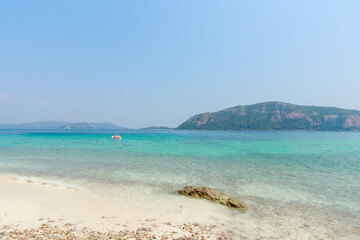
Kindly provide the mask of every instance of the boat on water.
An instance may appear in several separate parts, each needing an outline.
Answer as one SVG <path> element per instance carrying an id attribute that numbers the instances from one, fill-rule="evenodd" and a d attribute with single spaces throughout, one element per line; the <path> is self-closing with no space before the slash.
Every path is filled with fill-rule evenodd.
<path id="1" fill-rule="evenodd" d="M 116 133 L 115 135 L 111 137 L 114 139 L 116 139 L 121 140 L 122 138 L 120 134 L 117 135 Z"/>

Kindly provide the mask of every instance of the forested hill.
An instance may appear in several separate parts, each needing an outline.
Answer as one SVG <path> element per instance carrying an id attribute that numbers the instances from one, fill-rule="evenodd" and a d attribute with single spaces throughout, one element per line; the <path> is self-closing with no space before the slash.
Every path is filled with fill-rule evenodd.
<path id="1" fill-rule="evenodd" d="M 251 105 L 242 105 L 230 108 L 220 111 L 212 113 L 204 113 L 196 115 L 192 117 L 180 125 L 177 129 L 221 130 L 314 130 L 331 131 L 354 130 L 360 130 L 360 111 L 343 109 L 332 107 L 303 106 L 280 102 L 267 102 Z"/>

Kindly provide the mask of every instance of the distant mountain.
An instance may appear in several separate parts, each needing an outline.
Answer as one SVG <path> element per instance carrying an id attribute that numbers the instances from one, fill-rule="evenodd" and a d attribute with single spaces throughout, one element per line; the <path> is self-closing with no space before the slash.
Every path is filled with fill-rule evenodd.
<path id="1" fill-rule="evenodd" d="M 69 124 L 69 122 L 51 121 L 41 121 L 37 122 L 26 123 L 14 124 L 0 124 L 0 129 L 54 129 L 59 128 L 59 127 L 64 125 Z"/>
<path id="2" fill-rule="evenodd" d="M 111 123 L 103 122 L 105 123 L 97 123 L 93 122 L 91 123 L 84 122 L 80 123 L 69 123 L 58 127 L 58 128 L 65 129 L 125 129 L 124 127 L 120 127 Z"/>
<path id="3" fill-rule="evenodd" d="M 175 128 L 173 128 L 163 126 L 149 126 L 151 127 L 141 128 L 143 130 L 170 130 Z"/>
<path id="4" fill-rule="evenodd" d="M 108 122 L 104 122 L 100 123 L 91 122 L 90 124 L 94 126 L 95 126 L 96 129 L 129 129 L 125 127 L 121 127 L 114 124 Z"/>
<path id="5" fill-rule="evenodd" d="M 303 106 L 280 102 L 267 102 L 251 105 L 242 105 L 211 113 L 204 113 L 196 115 L 192 117 L 180 125 L 177 129 L 189 129 L 212 130 L 314 130 L 329 131 L 360 130 L 360 111 L 343 109 L 331 107 Z"/>
<path id="6" fill-rule="evenodd" d="M 84 122 L 80 123 L 62 122 L 60 121 L 42 121 L 38 122 L 27 123 L 15 124 L 0 124 L 0 129 L 127 129 L 123 127 L 120 127 L 111 123 L 103 122 L 105 123 L 93 123 L 95 122 L 89 123 Z"/>
<path id="7" fill-rule="evenodd" d="M 95 125 L 94 125 L 90 123 L 83 122 L 81 123 L 69 123 L 65 125 L 60 126 L 57 128 L 62 129 L 96 129 Z"/>

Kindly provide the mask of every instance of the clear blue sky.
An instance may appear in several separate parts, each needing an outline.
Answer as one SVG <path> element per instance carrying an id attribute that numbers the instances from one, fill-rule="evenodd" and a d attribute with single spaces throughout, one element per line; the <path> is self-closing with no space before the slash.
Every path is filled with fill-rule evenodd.
<path id="1" fill-rule="evenodd" d="M 259 1 L 153 1 L 17 1 L 0 1 L 0 123 L 16 123 L 42 120 L 91 121 L 109 121 L 121 126 L 138 127 L 153 125 L 176 126 L 196 113 L 220 110 L 231 106 L 276 100 L 298 104 L 332 106 L 354 109 L 360 109 L 360 1 L 333 1 L 327 0 L 319 1 Z"/>

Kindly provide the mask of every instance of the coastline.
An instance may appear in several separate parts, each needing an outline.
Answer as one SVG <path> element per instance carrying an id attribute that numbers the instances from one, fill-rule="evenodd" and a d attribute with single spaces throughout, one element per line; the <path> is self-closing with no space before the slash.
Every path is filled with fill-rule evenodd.
<path id="1" fill-rule="evenodd" d="M 296 204 L 277 203 L 254 198 L 247 200 L 249 211 L 244 214 L 232 209 L 205 200 L 201 200 L 168 194 L 166 198 L 158 197 L 154 198 L 148 195 L 141 199 L 138 195 L 133 195 L 120 199 L 80 189 L 75 186 L 67 185 L 38 178 L 6 176 L 0 176 L 0 239 L 51 239 L 55 238 L 82 239 L 213 239 L 353 239 L 360 231 L 358 227 L 353 228 L 355 221 L 348 226 L 338 225 L 338 219 L 346 216 L 337 216 L 336 212 L 320 210 L 315 207 Z M 336 233 L 341 229 L 346 235 Z"/>
<path id="2" fill-rule="evenodd" d="M 20 181 L 15 177 L 9 176 L 0 176 L 0 204 L 1 208 L 0 217 L 0 238 L 5 236 L 10 239 L 33 236 L 40 237 L 45 235 L 49 237 L 78 237 L 82 238 L 93 237 L 122 239 L 129 237 L 144 239 L 177 239 L 181 237 L 185 239 L 234 239 L 227 232 L 219 231 L 207 214 L 203 215 L 196 211 L 192 214 L 181 213 L 182 217 L 172 214 L 155 214 L 147 212 L 147 209 L 139 209 L 134 205 L 130 205 L 124 202 L 69 187 L 56 186 L 40 179 L 36 182 L 32 180 Z M 196 201 L 202 205 L 215 205 L 204 201 Z M 50 235 L 57 231 L 57 235 Z M 198 211 L 204 211 L 201 207 Z"/>

